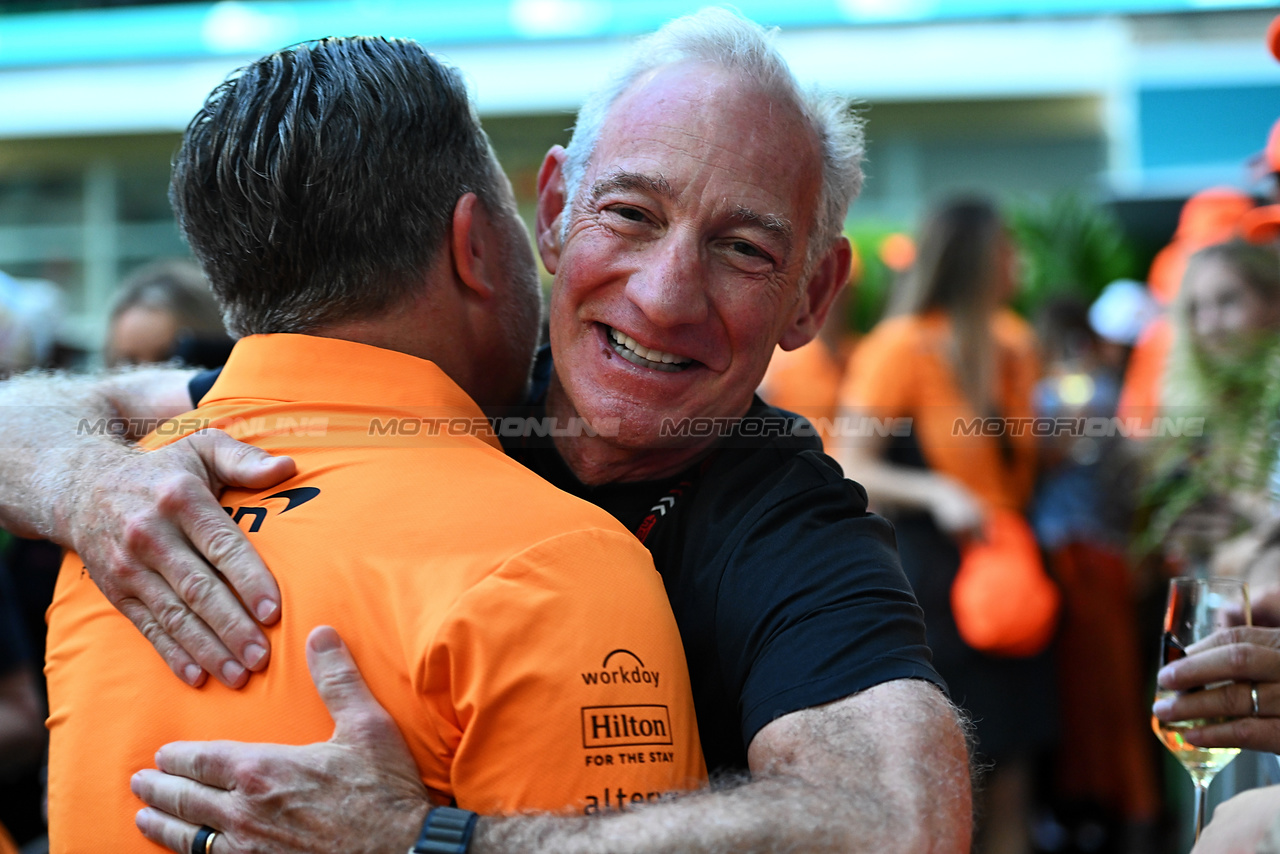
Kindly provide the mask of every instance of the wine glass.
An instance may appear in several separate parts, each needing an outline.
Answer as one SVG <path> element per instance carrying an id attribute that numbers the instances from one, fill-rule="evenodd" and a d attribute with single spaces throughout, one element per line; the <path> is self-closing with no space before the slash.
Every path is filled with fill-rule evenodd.
<path id="1" fill-rule="evenodd" d="M 1223 628 L 1252 622 L 1246 582 L 1231 579 L 1178 577 L 1170 580 L 1160 655 L 1161 666 L 1183 658 L 1186 648 Z M 1218 722 L 1222 719 L 1206 719 L 1166 722 L 1152 716 L 1152 726 L 1158 738 L 1186 768 L 1194 782 L 1196 807 L 1195 836 L 1198 840 L 1205 818 L 1208 787 L 1217 773 L 1240 753 L 1240 748 L 1208 748 L 1195 746 L 1184 739 L 1182 733 L 1188 729 Z M 1157 700 L 1173 696 L 1176 692 L 1157 688 Z"/>

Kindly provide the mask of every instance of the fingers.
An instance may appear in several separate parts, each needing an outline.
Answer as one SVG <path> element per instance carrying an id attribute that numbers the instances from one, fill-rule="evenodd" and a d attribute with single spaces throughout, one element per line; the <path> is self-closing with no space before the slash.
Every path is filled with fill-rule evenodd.
<path id="1" fill-rule="evenodd" d="M 145 837 L 153 842 L 179 854 L 189 854 L 198 826 L 188 823 L 155 809 L 146 808 L 136 813 L 135 824 Z M 226 854 L 227 849 L 219 845 L 218 854 Z"/>
<path id="2" fill-rule="evenodd" d="M 127 599 L 113 603 L 127 617 L 159 653 L 177 677 L 193 687 L 198 687 L 204 683 L 206 674 L 204 669 L 192 659 L 178 642 L 166 633 L 147 607 L 141 602 L 135 599 Z"/>
<path id="3" fill-rule="evenodd" d="M 135 818 L 135 824 L 146 838 L 179 854 L 187 854 L 191 852 L 194 839 L 200 827 L 172 816 L 154 808 L 147 808 L 138 812 Z M 219 830 L 217 836 L 208 843 L 209 854 L 237 854 L 245 850 L 235 842 L 235 838 Z"/>
<path id="4" fill-rule="evenodd" d="M 268 639 L 243 602 L 267 623 L 279 618 L 280 589 L 238 525 L 225 513 L 213 491 L 223 480 L 270 485 L 295 471 L 292 459 L 271 457 L 255 448 L 238 443 L 220 431 L 205 431 L 154 452 L 123 460 L 81 518 L 82 541 L 75 544 L 95 580 L 111 602 L 123 611 L 164 657 L 171 669 L 191 685 L 201 682 L 201 669 L 231 688 L 246 684 L 249 671 L 263 669 L 269 661 Z"/>
<path id="5" fill-rule="evenodd" d="M 1252 717 L 1232 720 L 1184 731 L 1184 737 L 1193 744 L 1205 747 L 1231 747 L 1275 753 L 1280 750 L 1280 721 L 1274 718 Z"/>
<path id="6" fill-rule="evenodd" d="M 1206 638 L 1187 647 L 1187 654 L 1191 655 L 1203 651 L 1236 644 L 1249 644 L 1272 649 L 1280 649 L 1280 629 L 1255 626 L 1245 626 L 1241 625 L 1217 631 Z"/>
<path id="7" fill-rule="evenodd" d="M 349 650 L 334 629 L 328 626 L 318 626 L 309 634 L 306 646 L 307 661 L 313 681 L 335 724 L 334 740 L 349 743 L 369 741 L 379 742 L 391 736 L 402 743 L 402 737 L 388 714 L 379 704 L 367 687 Z"/>
<path id="8" fill-rule="evenodd" d="M 170 775 L 151 769 L 145 769 L 134 774 L 130 781 L 131 791 L 146 804 L 170 816 L 196 826 L 207 825 L 216 828 L 226 826 L 226 816 L 223 803 L 228 799 L 228 793 L 222 790 L 209 787 L 183 777 Z"/>
<path id="9" fill-rule="evenodd" d="M 246 668 L 260 669 L 266 665 L 268 643 L 264 634 L 233 593 L 183 535 L 183 528 L 217 526 L 228 536 L 244 537 L 199 480 L 188 475 L 167 481 L 157 487 L 153 511 L 137 511 L 123 522 L 122 540 L 112 576 L 116 586 L 141 601 L 162 632 L 175 641 L 198 664 L 228 686 L 239 687 L 247 680 Z"/>
<path id="10" fill-rule="evenodd" d="M 1251 682 L 1280 682 L 1280 649 L 1275 648 L 1280 642 L 1280 631 L 1242 626 L 1220 631 L 1188 648 L 1186 657 L 1163 667 L 1158 673 L 1158 683 L 1163 689 L 1182 691 L 1226 681 Z"/>
<path id="11" fill-rule="evenodd" d="M 1157 700 L 1153 705 L 1153 711 L 1158 718 L 1167 721 L 1186 721 L 1249 717 L 1252 713 L 1252 689 L 1256 686 L 1250 682 L 1235 682 L 1221 687 L 1166 697 Z M 1258 693 L 1260 715 L 1277 708 L 1276 685 L 1257 684 L 1256 689 Z"/>
<path id="12" fill-rule="evenodd" d="M 278 618 L 280 592 L 272 575 L 253 549 L 240 527 L 228 516 L 214 496 L 223 486 L 241 486 L 258 490 L 273 486 L 297 474 L 292 458 L 271 456 L 261 449 L 235 440 L 220 430 L 203 430 L 171 446 L 174 452 L 191 452 L 196 458 L 194 466 L 205 478 L 202 488 L 175 492 L 171 497 L 175 516 L 181 524 L 182 530 L 199 551 L 225 578 L 262 623 L 270 624 Z"/>
<path id="13" fill-rule="evenodd" d="M 271 625 L 278 617 L 279 589 L 269 571 L 236 524 L 228 525 L 225 514 L 202 516 L 184 529 L 194 544 L 223 575 L 261 622 Z M 275 457 L 259 448 L 235 440 L 220 430 L 205 430 L 188 437 L 191 448 L 200 458 L 215 490 L 223 486 L 239 486 L 264 490 L 296 475 L 296 465 L 290 457 Z"/>
<path id="14" fill-rule="evenodd" d="M 162 746 L 154 757 L 159 772 L 141 771 L 134 779 L 144 775 L 169 776 L 170 782 L 183 779 L 208 788 L 220 790 L 234 790 L 239 784 L 238 768 L 253 765 L 257 750 L 255 745 L 226 741 L 207 742 L 175 742 Z M 159 782 L 149 776 L 145 780 L 148 793 Z M 134 792 L 152 805 L 161 806 L 134 788 Z M 185 818 L 194 817 L 168 810 Z"/>
<path id="15" fill-rule="evenodd" d="M 234 439 L 221 430 L 207 429 L 193 434 L 186 439 L 206 463 L 208 474 L 222 486 L 237 486 L 256 489 L 265 489 L 296 475 L 296 465 L 290 457 L 272 455 L 260 448 Z"/>

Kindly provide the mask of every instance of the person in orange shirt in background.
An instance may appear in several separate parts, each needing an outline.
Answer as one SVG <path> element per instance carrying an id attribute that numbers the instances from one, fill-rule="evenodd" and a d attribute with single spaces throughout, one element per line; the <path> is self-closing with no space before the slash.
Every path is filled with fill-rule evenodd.
<path id="1" fill-rule="evenodd" d="M 1216 187 L 1195 194 L 1184 205 L 1173 241 L 1158 253 L 1149 271 L 1148 284 L 1152 295 L 1167 310 L 1177 295 L 1189 256 L 1202 248 L 1226 241 L 1240 234 L 1244 217 L 1254 208 L 1254 200 L 1243 192 L 1227 187 Z M 1161 390 L 1173 338 L 1173 329 L 1166 315 L 1151 321 L 1134 346 L 1125 375 L 1116 414 L 1123 419 L 1134 417 L 1145 423 L 1159 413 L 1162 400 Z"/>
<path id="2" fill-rule="evenodd" d="M 951 587 L 961 562 L 960 545 L 981 534 L 988 516 L 998 512 L 1021 513 L 1030 497 L 1036 470 L 1037 440 L 1029 431 L 1003 431 L 999 437 L 957 434 L 957 425 L 979 419 L 1032 417 L 1032 390 L 1039 376 L 1038 348 L 1029 325 L 1004 306 L 1016 291 L 1014 246 L 995 207 L 984 199 L 958 198 L 936 208 L 925 222 L 915 265 L 892 295 L 887 317 L 863 338 L 853 354 L 840 395 L 841 415 L 854 419 L 912 419 L 910 436 L 869 434 L 859 439 L 846 439 L 840 460 L 848 476 L 863 483 L 874 506 L 894 521 L 903 565 L 923 608 L 935 665 L 947 681 L 955 701 L 970 713 L 977 729 L 977 750 L 997 763 L 988 783 L 978 851 L 1024 851 L 1030 834 L 1030 754 L 1053 736 L 1052 673 L 1043 659 L 999 659 L 970 648 L 961 638 L 951 609 Z"/>
<path id="3" fill-rule="evenodd" d="M 836 298 L 818 335 L 809 343 L 790 351 L 776 348 L 757 393 L 773 406 L 804 416 L 816 429 L 828 455 L 834 450 L 829 430 L 836 416 L 838 395 L 846 366 L 854 345 L 855 338 L 848 328 L 848 314 L 851 298 L 863 271 L 860 258 L 854 247 L 848 282 Z"/>
<path id="4" fill-rule="evenodd" d="M 360 660 L 372 696 L 388 711 L 366 724 L 403 735 L 413 759 L 394 780 L 342 780 L 344 791 L 395 789 L 404 807 L 392 820 L 429 852 L 434 839 L 464 846 L 479 812 L 597 812 L 700 785 L 705 775 L 683 649 L 662 582 L 645 548 L 607 512 L 558 490 L 504 455 L 481 409 L 518 403 L 529 384 L 540 307 L 536 268 L 511 190 L 481 130 L 460 75 L 411 41 L 353 37 L 305 43 L 252 62 L 215 89 L 188 128 L 175 162 L 171 196 L 184 234 L 206 271 L 237 343 L 225 370 L 196 411 L 143 440 L 158 456 L 175 440 L 213 425 L 285 458 L 274 463 L 295 473 L 277 486 L 226 490 L 221 499 L 275 573 L 282 597 L 279 622 L 264 630 L 274 649 L 270 668 L 245 686 L 209 681 L 198 689 L 174 678 L 148 642 L 97 588 L 74 553 L 65 560 L 49 615 L 47 667 L 50 701 L 49 821 L 51 852 L 242 849 L 236 827 L 198 828 L 142 816 L 127 784 L 131 774 L 149 774 L 159 748 L 178 739 L 229 739 L 300 744 L 324 741 L 335 729 L 306 665 L 346 654 L 333 624 Z M 343 817 L 357 828 L 387 821 L 362 812 Z M 266 664 L 261 646 L 249 664 Z"/>

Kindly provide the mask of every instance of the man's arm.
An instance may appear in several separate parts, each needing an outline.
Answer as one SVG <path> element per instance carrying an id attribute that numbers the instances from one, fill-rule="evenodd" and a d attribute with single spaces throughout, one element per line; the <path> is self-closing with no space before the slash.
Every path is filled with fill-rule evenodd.
<path id="1" fill-rule="evenodd" d="M 279 589 L 242 534 L 221 509 L 215 496 L 224 484 L 267 487 L 293 474 L 293 463 L 235 442 L 219 431 L 205 431 L 147 455 L 127 445 L 163 420 L 191 409 L 187 386 L 191 371 L 155 367 L 92 378 L 22 376 L 0 384 L 0 525 L 19 535 L 48 538 L 77 551 L 106 597 L 138 627 L 181 679 L 199 685 L 207 671 L 229 686 L 244 684 L 250 670 L 267 664 L 267 639 L 230 590 L 211 570 L 212 563 L 264 622 L 278 617 Z"/>
<path id="2" fill-rule="evenodd" d="M 750 745 L 751 780 L 613 814 L 590 817 L 523 816 L 481 819 L 471 850 L 476 854 L 543 852 L 643 854 L 673 851 L 706 852 L 966 852 L 972 835 L 968 752 L 956 713 L 936 687 L 920 681 L 898 679 L 833 703 L 783 716 L 761 730 Z M 353 662 L 345 653 L 313 661 L 313 677 L 335 720 L 335 737 L 328 742 L 300 747 L 219 742 L 170 744 L 157 754 L 158 771 L 143 771 L 133 777 L 132 790 L 151 806 L 139 813 L 138 825 L 149 839 L 184 854 L 200 824 L 220 830 L 220 854 L 270 850 L 284 854 L 402 854 L 411 846 L 428 803 L 424 794 L 414 809 L 401 782 L 412 762 L 394 725 L 365 689 Z M 334 780 L 387 781 L 386 785 L 337 785 Z"/>
<path id="3" fill-rule="evenodd" d="M 77 482 L 80 471 L 94 465 L 110 464 L 131 455 L 127 444 L 148 432 L 140 429 L 147 421 L 163 420 L 191 409 L 187 386 L 192 372 L 173 369 L 151 368 L 92 378 L 36 373 L 12 378 L 0 385 L 0 445 L 5 455 L 0 470 L 0 525 L 19 536 L 48 538 L 70 546 L 66 520 L 78 491 Z"/>
<path id="4" fill-rule="evenodd" d="M 676 850 L 692 852 L 968 852 L 972 817 L 968 753 L 955 711 L 935 686 L 919 680 L 896 680 L 829 704 L 784 715 L 761 730 L 749 747 L 752 778 L 734 787 L 706 790 L 668 802 L 596 821 L 535 817 L 481 820 L 473 853 L 541 852 L 646 854 Z"/>

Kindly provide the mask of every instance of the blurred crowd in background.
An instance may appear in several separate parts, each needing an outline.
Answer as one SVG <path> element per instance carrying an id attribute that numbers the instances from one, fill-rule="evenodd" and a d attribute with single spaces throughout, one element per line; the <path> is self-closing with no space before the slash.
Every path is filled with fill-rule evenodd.
<path id="1" fill-rule="evenodd" d="M 1038 210 L 1001 210 L 981 194 L 938 200 L 917 231 L 863 240 L 846 312 L 834 314 L 819 339 L 793 352 L 776 352 L 760 392 L 771 403 L 805 414 L 821 431 L 827 451 L 867 488 L 873 507 L 894 521 L 904 566 L 925 611 L 931 649 L 955 699 L 973 715 L 985 777 L 981 788 L 978 851 L 1172 851 L 1189 849 L 1190 789 L 1184 772 L 1152 738 L 1150 710 L 1167 579 L 1181 574 L 1246 578 L 1256 599 L 1255 624 L 1277 625 L 1273 602 L 1280 580 L 1280 204 L 1280 125 L 1278 121 L 1261 154 L 1276 196 L 1258 199 L 1231 187 L 1208 187 L 1186 201 L 1173 237 L 1143 272 L 1108 214 L 1070 197 Z M 1030 625 L 976 626 L 956 582 L 981 568 Z M 1280 779 L 1270 754 L 1224 773 L 1214 798 Z M 1036 553 L 1019 552 L 1003 527 L 1024 525 L 1034 532 Z M 890 273 L 882 284 L 862 289 L 868 258 Z M 1017 576 L 1040 573 L 1057 589 L 1044 597 Z M 893 419 L 910 419 L 911 430 L 894 429 Z"/>
<path id="2" fill-rule="evenodd" d="M 859 231 L 856 204 L 849 227 L 859 255 L 850 286 L 817 340 L 795 351 L 776 353 L 760 392 L 768 402 L 809 417 L 849 476 L 866 485 L 874 508 L 895 521 L 903 563 L 924 608 L 937 667 L 975 721 L 982 768 L 979 850 L 986 852 L 1185 852 L 1190 791 L 1185 775 L 1151 735 L 1150 709 L 1166 578 L 1185 573 L 1245 577 L 1259 603 L 1254 621 L 1279 625 L 1280 553 L 1280 121 L 1257 161 L 1274 184 L 1275 198 L 1258 198 L 1232 187 L 1207 187 L 1187 200 L 1171 240 L 1147 266 L 1109 213 L 1078 195 L 1002 208 L 982 191 L 936 200 L 917 229 Z M 0 275 L 0 371 L 176 361 L 205 368 L 222 364 L 231 346 L 198 267 L 177 258 L 145 265 L 119 282 L 99 358 L 59 345 L 59 284 Z M 0 533 L 0 849 L 37 845 L 42 834 L 43 620 L 61 556 L 57 547 Z M 1269 755 L 1221 775 L 1218 796 L 1280 780 L 1280 769 Z M 994 623 L 995 596 L 1021 612 Z M 965 599 L 957 593 L 962 578 L 973 582 Z"/>

